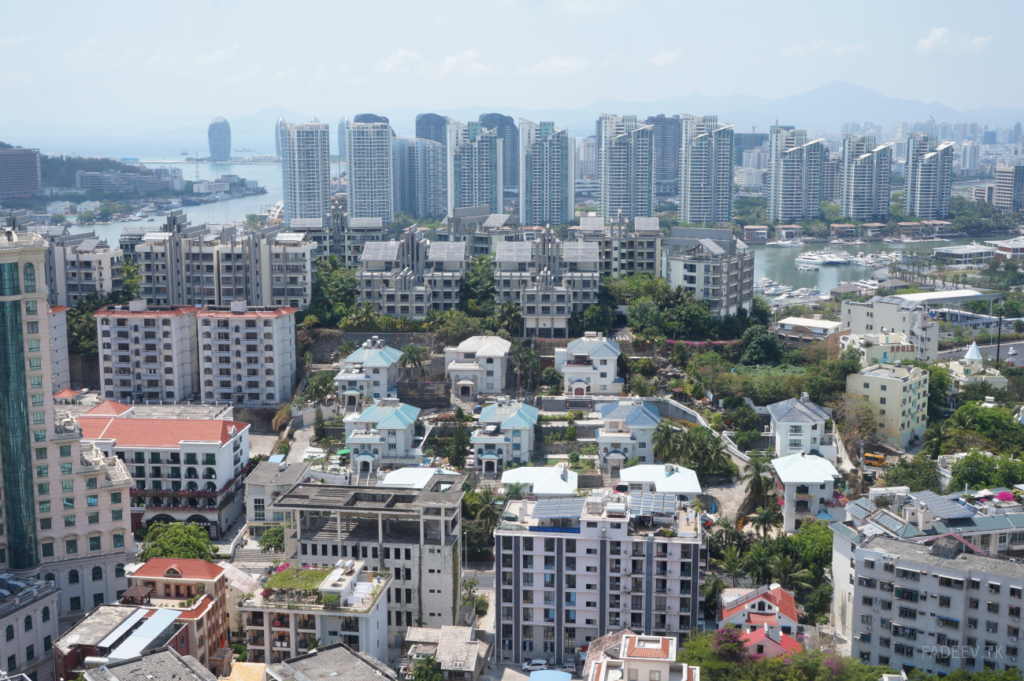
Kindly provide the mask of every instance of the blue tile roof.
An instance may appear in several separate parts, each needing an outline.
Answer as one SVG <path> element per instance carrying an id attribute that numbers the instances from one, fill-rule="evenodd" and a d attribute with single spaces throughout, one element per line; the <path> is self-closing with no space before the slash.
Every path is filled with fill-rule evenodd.
<path id="1" fill-rule="evenodd" d="M 656 427 L 660 422 L 660 416 L 654 408 L 642 402 L 638 404 L 632 403 L 623 404 L 618 402 L 614 402 L 598 406 L 604 420 L 623 420 L 628 427 Z"/>
<path id="2" fill-rule="evenodd" d="M 396 363 L 400 358 L 402 353 L 397 349 L 386 346 L 382 348 L 371 348 L 361 347 L 344 359 L 345 363 L 360 364 L 365 367 L 377 367 L 386 368 Z"/>
<path id="3" fill-rule="evenodd" d="M 401 404 L 394 406 L 377 404 L 368 408 L 357 418 L 357 422 L 375 422 L 377 430 L 386 429 L 405 429 L 415 422 L 421 410 L 411 405 Z"/>
<path id="4" fill-rule="evenodd" d="M 504 428 L 532 428 L 539 419 L 539 410 L 535 407 L 530 406 L 520 402 L 514 402 L 507 404 L 496 403 L 483 408 L 479 417 L 479 423 L 498 423 Z"/>

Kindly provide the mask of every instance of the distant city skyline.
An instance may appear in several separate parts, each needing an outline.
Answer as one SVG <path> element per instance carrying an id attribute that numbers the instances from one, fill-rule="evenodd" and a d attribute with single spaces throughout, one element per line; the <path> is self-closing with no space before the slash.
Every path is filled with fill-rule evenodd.
<path id="1" fill-rule="evenodd" d="M 331 39 L 340 19 L 351 25 L 374 25 L 379 9 L 368 5 L 340 6 L 311 2 L 308 9 L 323 19 L 309 26 L 306 13 L 283 13 L 272 3 L 202 5 L 202 23 L 189 11 L 167 13 L 156 6 L 131 13 L 104 10 L 104 5 L 68 6 L 46 17 L 45 30 L 37 7 L 25 3 L 9 6 L 0 35 L 0 58 L 6 64 L 0 87 L 17 106 L 0 113 L 0 124 L 21 121 L 84 127 L 142 120 L 152 125 L 203 125 L 219 112 L 230 121 L 260 108 L 259 103 L 276 104 L 330 121 L 361 110 L 382 112 L 411 106 L 448 115 L 446 107 L 481 107 L 477 113 L 500 112 L 511 104 L 535 111 L 530 120 L 572 121 L 563 115 L 538 115 L 543 107 L 573 109 L 605 97 L 622 102 L 617 110 L 636 110 L 639 117 L 657 113 L 638 110 L 628 104 L 700 93 L 702 97 L 749 96 L 773 99 L 795 96 L 837 80 L 854 83 L 890 97 L 931 102 L 963 111 L 1001 106 L 1024 111 L 1024 92 L 1006 77 L 1016 59 L 1017 31 L 1024 7 L 1009 0 L 986 4 L 986 12 L 966 12 L 954 1 L 891 3 L 869 1 L 857 6 L 858 21 L 848 20 L 847 8 L 793 1 L 782 11 L 770 4 L 735 1 L 713 6 L 657 2 L 647 8 L 658 20 L 620 0 L 578 1 L 507 0 L 489 13 L 468 2 L 452 1 L 442 15 L 430 4 L 397 3 L 386 40 L 370 31 L 348 35 L 346 52 L 361 55 L 357 65 L 337 54 Z M 135 82 L 176 97 L 172 111 L 164 96 L 95 97 L 97 82 Z M 266 29 L 269 20 L 280 39 L 272 57 L 261 41 L 244 39 Z M 518 52 L 488 38 L 496 33 L 528 36 Z M 68 101 L 87 101 L 70 122 L 63 112 Z M 715 53 L 715 69 L 693 69 L 693 62 Z M 705 29 L 689 31 L 685 43 L 678 40 L 679 25 Z M 726 111 L 706 104 L 681 113 Z M 439 30 L 461 38 L 457 41 L 438 39 Z M 566 26 L 586 40 L 567 40 Z M 736 19 L 721 29 L 722 12 Z M 793 78 L 761 77 L 771 73 L 791 73 Z M 585 91 L 594 92 L 593 100 L 580 100 Z"/>

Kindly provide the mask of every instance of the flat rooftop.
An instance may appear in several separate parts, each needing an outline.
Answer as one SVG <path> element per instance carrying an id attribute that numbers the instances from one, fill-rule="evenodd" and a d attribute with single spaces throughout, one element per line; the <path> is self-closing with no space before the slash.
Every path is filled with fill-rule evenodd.
<path id="1" fill-rule="evenodd" d="M 58 639 L 53 645 L 65 655 L 78 646 L 95 646 L 105 639 L 114 629 L 138 610 L 139 606 L 103 605 L 92 612 Z"/>
<path id="2" fill-rule="evenodd" d="M 403 488 L 369 487 L 357 487 L 342 485 L 313 485 L 297 484 L 277 497 L 271 504 L 274 508 L 295 508 L 307 510 L 324 510 L 356 515 L 360 512 L 380 512 L 417 515 L 422 506 L 458 506 L 463 498 L 462 486 L 467 476 L 435 475 L 421 490 Z"/>
<path id="3" fill-rule="evenodd" d="M 309 467 L 308 462 L 289 464 L 282 469 L 281 464 L 264 461 L 255 468 L 245 480 L 246 484 L 286 485 L 290 485 L 299 482 L 305 477 Z"/>

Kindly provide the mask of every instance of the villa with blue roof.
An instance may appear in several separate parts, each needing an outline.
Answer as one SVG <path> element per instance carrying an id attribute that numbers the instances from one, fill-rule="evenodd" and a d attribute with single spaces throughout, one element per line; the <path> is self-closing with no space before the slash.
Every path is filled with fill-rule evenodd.
<path id="1" fill-rule="evenodd" d="M 380 399 L 397 396 L 398 363 L 402 353 L 397 349 L 389 347 L 375 337 L 373 340 L 364 342 L 362 346 L 343 360 L 341 369 L 334 379 L 337 389 L 339 403 L 347 409 L 358 407 L 364 398 Z"/>
<path id="2" fill-rule="evenodd" d="M 499 475 L 508 463 L 528 463 L 534 452 L 534 427 L 539 419 L 539 409 L 505 397 L 501 397 L 496 403 L 483 408 L 479 418 L 480 427 L 471 434 L 470 442 L 474 453 L 474 468 L 485 475 Z"/>
<path id="3" fill-rule="evenodd" d="M 622 392 L 625 380 L 617 375 L 617 364 L 621 351 L 618 343 L 597 332 L 586 332 L 583 337 L 569 342 L 565 348 L 556 348 L 554 352 L 554 368 L 563 375 L 563 390 L 566 395 L 580 396 L 589 395 L 617 395 Z"/>
<path id="4" fill-rule="evenodd" d="M 661 419 L 656 409 L 644 403 L 640 397 L 599 405 L 598 410 L 604 419 L 604 425 L 596 430 L 595 436 L 599 450 L 600 467 L 609 474 L 613 474 L 621 470 L 629 459 L 636 457 L 640 464 L 655 463 L 652 451 L 652 436 Z"/>
<path id="5" fill-rule="evenodd" d="M 345 417 L 346 443 L 351 451 L 351 471 L 358 476 L 374 473 L 384 465 L 404 466 L 417 465 L 422 462 L 422 450 L 414 446 L 415 424 L 420 412 L 419 408 L 401 403 L 397 399 L 389 398 L 380 401 L 359 413 L 354 413 Z"/>

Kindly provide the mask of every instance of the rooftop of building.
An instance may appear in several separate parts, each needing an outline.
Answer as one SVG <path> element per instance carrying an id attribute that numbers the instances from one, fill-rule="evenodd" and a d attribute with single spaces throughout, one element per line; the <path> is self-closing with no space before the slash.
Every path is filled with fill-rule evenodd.
<path id="1" fill-rule="evenodd" d="M 192 306 L 150 306 L 146 304 L 141 309 L 133 311 L 126 305 L 109 305 L 94 312 L 93 317 L 124 317 L 128 318 L 177 317 L 184 315 L 195 314 L 200 309 Z"/>
<path id="2" fill-rule="evenodd" d="M 539 409 L 515 400 L 509 400 L 503 397 L 498 401 L 482 408 L 478 420 L 479 424 L 491 423 L 500 424 L 502 428 L 532 428 L 539 419 Z"/>
<path id="3" fill-rule="evenodd" d="M 748 649 L 759 644 L 762 644 L 767 641 L 771 641 L 782 647 L 788 654 L 802 651 L 802 644 L 788 635 L 782 632 L 776 632 L 768 628 L 767 623 L 755 631 L 742 634 L 742 637 Z"/>
<path id="4" fill-rule="evenodd" d="M 242 304 L 236 311 L 235 306 L 229 308 L 221 307 L 206 307 L 198 311 L 196 315 L 197 318 L 224 318 L 247 319 L 273 319 L 295 314 L 297 310 L 291 307 L 250 307 Z"/>
<path id="5" fill-rule="evenodd" d="M 620 345 L 615 341 L 593 332 L 588 332 L 583 337 L 572 340 L 566 346 L 567 354 L 584 354 L 593 359 L 609 359 L 616 360 L 621 353 Z"/>
<path id="6" fill-rule="evenodd" d="M 627 530 L 629 536 L 648 536 L 662 529 L 672 529 L 677 537 L 696 540 L 700 535 L 700 521 L 690 502 L 679 501 L 677 494 L 639 492 L 630 494 L 614 493 L 607 490 L 592 490 L 590 496 L 571 498 L 556 497 L 534 500 L 515 500 L 508 502 L 497 530 L 514 532 L 577 531 L 583 522 L 602 518 L 619 522 L 628 519 Z"/>
<path id="7" fill-rule="evenodd" d="M 496 336 L 473 336 L 461 342 L 456 348 L 458 353 L 475 353 L 476 357 L 490 357 L 494 358 L 507 356 L 512 344 L 508 341 Z"/>
<path id="8" fill-rule="evenodd" d="M 83 674 L 85 681 L 217 681 L 217 677 L 192 656 L 182 656 L 170 647 L 165 647 L 143 653 L 139 656 L 116 662 L 109 662 L 96 668 L 86 670 Z"/>
<path id="9" fill-rule="evenodd" d="M 318 648 L 315 652 L 311 652 L 288 660 L 280 664 L 271 665 L 270 669 L 275 677 L 288 681 L 336 681 L 340 677 L 346 681 L 381 681 L 382 678 L 393 679 L 397 677 L 397 673 L 385 664 L 377 660 L 368 654 L 354 650 L 342 643 L 337 643 Z"/>
<path id="10" fill-rule="evenodd" d="M 435 475 L 446 476 L 461 475 L 456 471 L 438 468 L 431 468 L 411 466 L 407 466 L 387 473 L 381 482 L 381 486 L 388 487 L 419 490 L 428 485 Z"/>
<path id="11" fill-rule="evenodd" d="M 506 487 L 512 484 L 521 484 L 531 486 L 533 495 L 544 496 L 575 496 L 578 488 L 578 474 L 564 465 L 542 467 L 536 466 L 523 466 L 505 470 L 502 475 L 501 484 Z"/>
<path id="12" fill-rule="evenodd" d="M 975 571 L 1018 579 L 1024 579 L 1024 564 L 997 557 L 965 552 L 957 552 L 955 556 L 949 558 L 947 553 L 941 551 L 937 552 L 927 544 L 902 540 L 876 535 L 867 539 L 859 548 L 879 552 L 885 555 L 896 557 L 898 561 L 903 561 L 961 572 Z"/>
<path id="13" fill-rule="evenodd" d="M 344 418 L 345 422 L 366 423 L 373 423 L 376 430 L 397 429 L 406 429 L 413 425 L 418 417 L 421 410 L 417 407 L 399 402 L 397 399 L 389 398 L 381 400 L 365 409 L 360 414 L 352 414 Z"/>
<path id="14" fill-rule="evenodd" d="M 359 348 L 344 359 L 344 365 L 357 364 L 366 367 L 388 368 L 398 362 L 402 354 L 400 350 L 387 346 L 375 337 L 375 340 L 365 341 Z"/>
<path id="15" fill-rule="evenodd" d="M 627 483 L 644 483 L 655 484 L 655 492 L 690 496 L 694 498 L 702 492 L 696 473 L 691 469 L 668 463 L 666 464 L 640 464 L 626 468 L 620 469 L 620 480 Z"/>
<path id="16" fill-rule="evenodd" d="M 53 646 L 62 654 L 66 655 L 79 646 L 90 646 L 95 647 L 120 625 L 131 617 L 139 608 L 135 606 L 115 605 L 101 605 L 94 609 L 57 639 Z"/>
<path id="17" fill-rule="evenodd" d="M 223 569 L 223 573 L 228 585 L 233 589 L 243 594 L 253 592 L 260 587 L 260 582 L 258 578 L 246 572 L 227 561 L 220 561 L 216 565 Z"/>
<path id="18" fill-rule="evenodd" d="M 246 484 L 275 485 L 289 485 L 297 483 L 306 477 L 310 464 L 306 462 L 294 463 L 273 463 L 269 461 L 261 461 L 245 479 Z"/>
<path id="19" fill-rule="evenodd" d="M 423 506 L 459 506 L 463 496 L 461 487 L 467 476 L 435 475 L 425 487 L 419 490 L 378 486 L 370 488 L 362 488 L 343 485 L 312 485 L 298 484 L 278 496 L 270 505 L 279 508 L 298 508 L 312 510 L 331 510 L 349 516 L 363 513 L 372 514 L 379 512 L 395 513 L 416 517 Z"/>
<path id="20" fill-rule="evenodd" d="M 423 644 L 434 649 L 433 655 L 440 664 L 442 671 L 459 671 L 463 670 L 474 671 L 488 656 L 491 647 L 487 642 L 487 632 L 471 627 L 443 625 L 437 635 L 433 634 L 436 630 L 410 626 L 406 633 L 406 643 Z M 414 654 L 411 649 L 410 654 Z"/>
<path id="21" fill-rule="evenodd" d="M 224 572 L 224 568 L 204 560 L 196 559 L 153 558 L 137 568 L 131 576 L 135 579 L 173 579 L 207 581 L 216 581 Z"/>
<path id="22" fill-rule="evenodd" d="M 842 322 L 819 319 L 796 317 L 787 317 L 777 322 L 777 326 L 803 326 L 830 331 L 834 330 L 842 326 Z"/>
<path id="23" fill-rule="evenodd" d="M 774 459 L 770 462 L 782 484 L 819 484 L 831 482 L 841 476 L 832 463 L 823 457 L 801 453 Z"/>
<path id="24" fill-rule="evenodd" d="M 876 364 L 863 368 L 859 373 L 860 376 L 899 380 L 905 381 L 909 380 L 912 376 L 927 376 L 927 372 L 911 365 L 903 366 L 898 359 L 896 364 Z"/>
<path id="25" fill-rule="evenodd" d="M 610 421 L 624 421 L 627 427 L 652 428 L 657 426 L 661 420 L 657 410 L 647 404 L 639 397 L 599 405 L 598 410 L 605 422 Z"/>
<path id="26" fill-rule="evenodd" d="M 957 245 L 951 246 L 937 247 L 932 250 L 936 253 L 950 254 L 957 255 L 965 255 L 975 253 L 993 253 L 996 248 L 989 246 L 984 246 L 973 242 L 970 244 Z"/>
<path id="27" fill-rule="evenodd" d="M 114 440 L 117 447 L 151 447 L 176 449 L 184 442 L 198 442 L 226 444 L 237 435 L 249 428 L 250 424 L 236 421 L 194 419 L 84 418 L 78 422 L 81 428 L 83 440 Z"/>
<path id="28" fill-rule="evenodd" d="M 717 617 L 719 623 L 751 608 L 751 604 L 761 601 L 771 603 L 778 612 L 794 622 L 798 622 L 798 611 L 794 595 L 777 584 L 771 584 L 750 589 L 728 601 L 724 601 Z M 753 612 L 750 614 L 766 614 L 759 611 Z"/>
<path id="29" fill-rule="evenodd" d="M 771 416 L 776 422 L 785 423 L 813 423 L 827 420 L 831 418 L 831 413 L 826 409 L 808 399 L 805 392 L 800 398 L 793 398 L 772 404 L 767 407 Z"/>
<path id="30" fill-rule="evenodd" d="M 87 417 L 119 416 L 134 409 L 131 405 L 128 405 L 111 400 L 104 400 L 80 415 Z"/>

